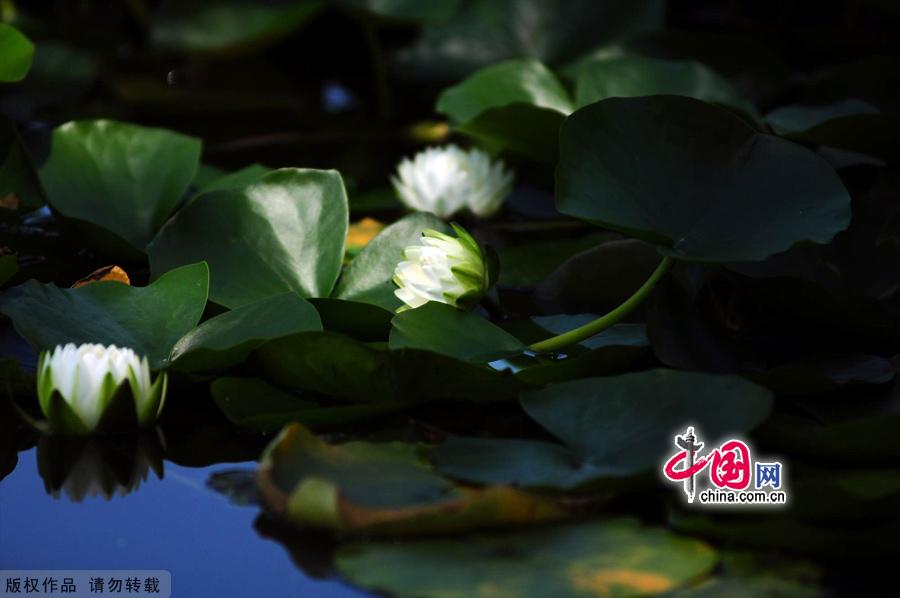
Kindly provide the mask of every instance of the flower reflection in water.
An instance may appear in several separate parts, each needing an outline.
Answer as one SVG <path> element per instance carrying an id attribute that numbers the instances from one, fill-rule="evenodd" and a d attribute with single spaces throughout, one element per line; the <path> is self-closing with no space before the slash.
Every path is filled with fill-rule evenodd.
<path id="1" fill-rule="evenodd" d="M 161 430 L 155 429 L 140 434 L 118 437 L 95 437 L 43 436 L 38 440 L 37 453 L 38 471 L 43 480 L 47 493 L 57 499 L 64 493 L 71 501 L 80 502 L 87 497 L 101 496 L 108 500 L 117 495 L 124 496 L 138 489 L 141 483 L 147 480 L 152 469 L 158 480 L 163 478 L 163 458 L 165 443 Z"/>

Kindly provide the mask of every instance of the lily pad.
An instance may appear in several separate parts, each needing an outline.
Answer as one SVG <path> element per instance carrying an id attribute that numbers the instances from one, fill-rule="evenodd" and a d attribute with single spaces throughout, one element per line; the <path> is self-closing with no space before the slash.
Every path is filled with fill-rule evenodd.
<path id="1" fill-rule="evenodd" d="M 514 150 L 538 158 L 555 155 L 559 127 L 565 116 L 573 110 L 572 101 L 567 91 L 553 73 L 539 61 L 531 59 L 514 59 L 481 69 L 460 83 L 443 91 L 437 102 L 437 111 L 447 115 L 453 123 L 466 133 L 500 147 Z M 529 122 L 529 127 L 522 127 L 521 122 Z"/>
<path id="2" fill-rule="evenodd" d="M 290 290 L 304 297 L 324 297 L 330 294 L 340 272 L 348 223 L 347 199 L 342 180 L 338 172 L 288 168 L 275 171 L 244 188 L 213 191 L 197 197 L 166 224 L 148 248 L 152 270 L 155 276 L 180 265 L 201 259 L 209 263 L 211 275 L 210 301 L 232 308 Z"/>
<path id="3" fill-rule="evenodd" d="M 0 73 L 0 83 L 5 83 L 19 81 L 25 77 L 30 69 L 35 49 L 34 44 L 19 30 L 5 23 L 0 23 Z"/>
<path id="4" fill-rule="evenodd" d="M 14 198 L 14 202 L 20 207 L 37 208 L 45 203 L 44 194 L 35 168 L 12 121 L 0 114 L 0 200 L 5 202 Z"/>
<path id="5" fill-rule="evenodd" d="M 211 318 L 181 338 L 172 350 L 170 361 L 176 369 L 193 372 L 220 369 L 241 363 L 252 350 L 270 340 L 301 332 L 323 330 L 317 310 L 311 304 L 294 293 L 283 293 L 251 303 Z"/>
<path id="6" fill-rule="evenodd" d="M 423 230 L 428 229 L 449 232 L 447 225 L 433 214 L 420 213 L 410 215 L 387 227 L 364 248 L 350 263 L 344 272 L 334 292 L 336 298 L 376 305 L 392 312 L 402 305 L 402 301 L 394 295 L 395 285 L 392 280 L 397 264 L 404 259 L 403 253 L 406 247 L 419 244 Z"/>
<path id="7" fill-rule="evenodd" d="M 663 4 L 658 0 L 644 0 L 636 1 L 612 0 L 600 3 L 587 0 L 475 0 L 464 4 L 461 10 L 449 21 L 426 24 L 417 45 L 399 56 L 400 65 L 424 77 L 445 80 L 459 79 L 479 68 L 512 58 L 534 58 L 552 66 L 565 64 L 596 46 L 640 32 L 658 28 L 663 20 Z"/>
<path id="8" fill-rule="evenodd" d="M 673 435 L 693 424 L 710 441 L 751 430 L 764 420 L 773 405 L 770 391 L 736 376 L 723 376 L 667 370 L 652 370 L 610 377 L 575 380 L 523 393 L 521 401 L 524 409 L 538 423 L 563 442 L 564 446 L 541 441 L 453 437 L 434 450 L 432 458 L 439 471 L 452 477 L 478 483 L 511 484 L 527 487 L 577 488 L 602 479 L 625 478 L 645 473 L 658 466 L 671 451 Z"/>
<path id="9" fill-rule="evenodd" d="M 655 243 L 660 253 L 684 260 L 716 262 L 762 259 L 804 241 L 825 243 L 849 224 L 849 195 L 837 175 L 825 160 L 809 150 L 783 139 L 758 133 L 738 117 L 722 109 L 691 98 L 675 96 L 654 96 L 638 98 L 609 98 L 576 111 L 564 123 L 560 133 L 561 156 L 557 173 L 557 206 L 560 211 L 604 227 Z"/>
<path id="10" fill-rule="evenodd" d="M 210 272 L 204 262 L 173 269 L 146 287 L 135 287 L 111 281 L 103 281 L 72 289 L 60 288 L 52 284 L 43 284 L 33 280 L 7 290 L 0 297 L 0 311 L 11 319 L 20 335 L 36 350 L 52 349 L 55 345 L 70 343 L 100 343 L 132 348 L 138 355 L 146 355 L 152 367 L 158 368 L 166 364 L 171 351 L 180 338 L 193 329 L 199 321 L 206 305 Z"/>
<path id="11" fill-rule="evenodd" d="M 519 525 L 562 518 L 566 512 L 554 503 L 511 488 L 471 489 L 457 486 L 433 472 L 423 457 L 424 450 L 421 446 L 396 442 L 388 443 L 351 442 L 332 446 L 317 438 L 300 425 L 296 424 L 286 428 L 269 446 L 261 459 L 258 480 L 264 498 L 269 507 L 293 524 L 303 527 L 323 527 L 345 532 L 416 534 L 440 531 L 456 531 L 489 526 Z"/>
<path id="12" fill-rule="evenodd" d="M 385 404 L 320 406 L 315 402 L 303 399 L 256 378 L 223 377 L 216 380 L 211 384 L 210 390 L 216 403 L 229 421 L 242 428 L 258 432 L 274 432 L 295 421 L 313 429 L 341 426 L 359 422 L 371 422 L 373 418 L 402 411 L 406 406 L 399 404 Z"/>
<path id="13" fill-rule="evenodd" d="M 187 190 L 197 169 L 201 150 L 201 140 L 170 131 L 105 120 L 68 122 L 54 129 L 50 158 L 39 171 L 50 205 L 66 218 L 88 223 L 106 230 L 128 243 L 132 248 L 141 252 L 171 214 Z M 186 260 L 183 264 L 198 260 Z"/>
<path id="14" fill-rule="evenodd" d="M 691 97 L 707 102 L 727 105 L 753 114 L 756 110 L 726 79 L 702 63 L 690 60 L 672 61 L 626 55 L 602 60 L 595 59 L 580 62 L 577 71 L 575 89 L 575 103 L 577 107 L 582 107 L 597 101 L 613 97 L 634 97 L 656 95 L 677 95 Z"/>
<path id="15" fill-rule="evenodd" d="M 516 103 L 520 103 L 555 111 L 565 115 L 573 111 L 572 102 L 567 91 L 553 73 L 539 61 L 531 59 L 514 59 L 481 69 L 460 83 L 443 91 L 437 101 L 437 111 L 446 115 L 455 123 L 464 123 L 470 121 L 488 109 L 501 107 Z"/>
<path id="16" fill-rule="evenodd" d="M 354 544 L 342 548 L 337 555 L 337 570 L 354 583 L 370 590 L 411 596 L 451 598 L 473 596 L 543 597 L 550 596 L 597 596 L 618 597 L 662 594 L 696 582 L 712 571 L 718 560 L 717 551 L 701 541 L 679 536 L 660 528 L 645 527 L 632 519 L 620 518 L 497 535 L 482 535 L 456 539 Z"/>
<path id="17" fill-rule="evenodd" d="M 525 350 L 524 344 L 515 337 L 483 318 L 471 312 L 463 311 L 442 303 L 430 302 L 418 308 L 403 312 L 393 317 L 389 345 L 391 349 L 412 348 L 425 349 L 467 361 L 484 363 L 519 353 Z"/>
<path id="18" fill-rule="evenodd" d="M 158 46 L 182 51 L 207 53 L 232 51 L 257 47 L 276 40 L 290 33 L 320 11 L 324 2 L 320 0 L 227 0 L 202 1 L 190 0 L 186 1 L 171 1 L 164 3 L 152 33 L 153 40 Z"/>
<path id="19" fill-rule="evenodd" d="M 252 164 L 241 169 L 227 173 L 212 169 L 202 164 L 203 177 L 201 178 L 200 170 L 194 181 L 195 189 L 194 194 L 198 195 L 217 190 L 243 188 L 255 182 L 273 170 L 260 164 Z"/>
<path id="20" fill-rule="evenodd" d="M 297 334 L 267 343 L 256 351 L 256 363 L 263 377 L 283 387 L 361 402 L 397 402 L 414 403 L 441 400 L 484 401 L 513 400 L 522 386 L 510 372 L 499 372 L 486 366 L 469 363 L 434 352 L 411 348 L 391 350 L 376 347 L 335 332 Z"/>

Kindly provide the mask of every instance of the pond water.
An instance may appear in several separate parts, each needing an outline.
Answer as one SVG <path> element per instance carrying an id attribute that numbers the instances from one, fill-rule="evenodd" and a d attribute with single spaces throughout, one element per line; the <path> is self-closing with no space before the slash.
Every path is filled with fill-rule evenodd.
<path id="1" fill-rule="evenodd" d="M 206 485 L 215 473 L 237 469 L 252 470 L 254 462 L 220 464 L 193 468 L 166 461 L 153 465 L 163 470 L 161 480 L 149 466 L 138 470 L 139 484 L 124 495 L 118 493 L 108 499 L 101 494 L 90 496 L 90 490 L 99 487 L 83 485 L 91 472 L 97 475 L 96 461 L 81 459 L 69 471 L 68 481 L 52 495 L 44 483 L 53 477 L 44 465 L 44 477 L 39 472 L 38 447 L 20 453 L 16 469 L 0 482 L 0 569 L 110 569 L 170 570 L 174 597 L 206 597 L 304 596 L 345 597 L 365 595 L 335 579 L 314 579 L 296 566 L 291 553 L 303 552 L 302 537 L 287 546 L 262 535 L 258 530 L 275 529 L 264 533 L 285 533 L 262 516 L 257 506 L 236 504 Z M 110 486 L 110 477 L 94 477 Z M 307 545 L 306 549 L 315 553 L 319 548 Z M 80 484 L 75 484 L 72 473 L 77 473 Z"/>

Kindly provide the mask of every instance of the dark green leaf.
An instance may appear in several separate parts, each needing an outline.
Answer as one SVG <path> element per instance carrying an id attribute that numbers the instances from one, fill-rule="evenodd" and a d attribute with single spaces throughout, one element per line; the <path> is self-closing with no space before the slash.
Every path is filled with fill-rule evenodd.
<path id="1" fill-rule="evenodd" d="M 396 287 L 392 280 L 397 264 L 404 259 L 403 254 L 406 247 L 419 244 L 423 230 L 428 229 L 449 232 L 449 227 L 441 220 L 432 214 L 421 213 L 410 215 L 387 227 L 364 248 L 351 262 L 344 272 L 334 293 L 335 298 L 373 304 L 392 312 L 403 304 L 394 294 Z"/>
<path id="2" fill-rule="evenodd" d="M 408 596 L 435 597 L 492 595 L 522 598 L 557 596 L 642 596 L 667 592 L 689 584 L 709 573 L 716 565 L 719 556 L 711 547 L 699 541 L 677 536 L 663 529 L 644 527 L 631 519 L 609 519 L 601 521 L 550 527 L 513 533 L 418 541 L 352 544 L 341 549 L 337 556 L 337 570 L 354 583 L 373 591 Z"/>
<path id="3" fill-rule="evenodd" d="M 14 195 L 24 207 L 37 208 L 45 203 L 44 194 L 34 166 L 20 138 L 13 122 L 3 115 L 0 115 L 0 200 Z"/>
<path id="4" fill-rule="evenodd" d="M 25 35 L 15 28 L 5 23 L 0 23 L 0 83 L 13 82 L 23 80 L 30 69 L 35 49 L 34 45 Z"/>
<path id="5" fill-rule="evenodd" d="M 273 172 L 245 188 L 214 191 L 197 197 L 164 226 L 157 237 L 148 247 L 152 271 L 156 276 L 174 267 L 200 259 L 209 262 L 211 274 L 210 299 L 223 306 L 233 308 L 272 295 L 293 291 L 304 297 L 321 297 L 329 295 L 339 274 L 348 224 L 347 198 L 341 177 L 336 171 L 282 169 Z"/>
<path id="6" fill-rule="evenodd" d="M 170 215 L 186 191 L 196 171 L 201 151 L 201 140 L 170 131 L 105 120 L 68 122 L 54 129 L 50 158 L 39 171 L 51 205 L 67 218 L 92 224 L 112 233 L 141 252 Z M 185 260 L 183 264 L 198 260 Z"/>
<path id="7" fill-rule="evenodd" d="M 363 343 L 338 333 L 304 333 L 269 342 L 257 351 L 257 361 L 262 376 L 283 387 L 353 400 L 357 402 L 423 402 L 437 400 L 485 401 L 510 400 L 516 396 L 521 386 L 509 372 L 499 372 L 484 366 L 464 362 L 432 352 L 414 349 L 384 350 Z"/>
<path id="8" fill-rule="evenodd" d="M 611 377 L 575 380 L 524 393 L 520 402 L 530 416 L 564 443 L 565 447 L 543 442 L 520 440 L 455 438 L 434 450 L 433 459 L 440 472 L 465 480 L 481 483 L 509 483 L 529 487 L 575 488 L 606 478 L 625 478 L 644 473 L 658 466 L 670 451 L 672 436 L 689 425 L 694 425 L 707 439 L 719 439 L 754 428 L 767 416 L 772 404 L 772 396 L 767 390 L 736 376 L 722 376 L 666 370 L 650 371 Z"/>
<path id="9" fill-rule="evenodd" d="M 670 61 L 632 56 L 620 56 L 602 60 L 596 59 L 580 62 L 576 72 L 575 103 L 578 108 L 611 97 L 633 97 L 655 95 L 676 95 L 692 97 L 706 102 L 723 104 L 740 109 L 752 114 L 756 110 L 731 85 L 725 78 L 701 63 L 694 61 Z"/>
<path id="10" fill-rule="evenodd" d="M 690 98 L 674 96 L 655 96 L 640 98 L 607 99 L 578 110 L 565 121 L 560 134 L 561 155 L 557 176 L 557 207 L 561 212 L 656 243 L 660 252 L 679 259 L 709 261 L 760 260 L 802 241 L 827 242 L 849 223 L 849 196 L 836 174 L 823 159 L 803 147 L 772 136 L 759 134 L 732 113 Z"/>
<path id="11" fill-rule="evenodd" d="M 239 364 L 255 348 L 270 340 L 301 332 L 322 330 L 319 314 L 311 304 L 294 293 L 283 293 L 247 304 L 209 319 L 180 339 L 171 352 L 170 361 L 176 369 L 187 371 L 209 371 Z"/>
<path id="12" fill-rule="evenodd" d="M 239 426 L 256 431 L 266 432 L 279 429 L 307 409 L 318 407 L 315 402 L 305 400 L 270 385 L 262 380 L 251 378 L 222 377 L 215 380 L 209 387 L 213 398 L 228 420 Z"/>
<path id="13" fill-rule="evenodd" d="M 133 287 L 112 281 L 98 282 L 78 288 L 65 289 L 31 280 L 0 295 L 0 311 L 12 319 L 18 332 L 37 350 L 53 349 L 56 345 L 70 343 L 100 343 L 132 348 L 137 354 L 147 356 L 153 368 L 165 365 L 172 349 L 181 337 L 193 329 L 198 323 L 206 305 L 210 272 L 204 262 L 170 271 L 146 287 Z"/>
<path id="14" fill-rule="evenodd" d="M 153 41 L 160 46 L 181 51 L 198 52 L 220 52 L 251 48 L 269 43 L 290 33 L 317 13 L 323 4 L 321 0 L 240 0 L 189 1 L 167 1 L 161 9 L 161 15 L 153 30 Z"/>
<path id="15" fill-rule="evenodd" d="M 463 311 L 442 303 L 430 302 L 418 308 L 405 311 L 393 317 L 389 345 L 391 349 L 412 348 L 429 350 L 463 360 L 483 363 L 520 353 L 526 348 L 521 341 L 487 320 L 471 312 Z"/>
<path id="16" fill-rule="evenodd" d="M 200 171 L 194 181 L 196 188 L 194 194 L 198 195 L 216 190 L 235 189 L 243 188 L 255 182 L 273 170 L 260 164 L 251 164 L 251 165 L 230 173 L 223 173 L 216 171 L 206 171 L 204 179 L 197 181 L 200 177 Z M 209 169 L 205 165 L 201 165 L 201 169 Z"/>

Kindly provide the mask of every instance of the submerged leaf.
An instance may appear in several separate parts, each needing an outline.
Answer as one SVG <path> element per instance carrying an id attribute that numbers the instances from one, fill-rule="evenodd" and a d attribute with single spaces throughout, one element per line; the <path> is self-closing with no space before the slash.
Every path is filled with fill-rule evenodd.
<path id="1" fill-rule="evenodd" d="M 285 429 L 265 451 L 257 478 L 268 505 L 295 525 L 330 528 L 339 531 L 357 533 L 417 534 L 442 531 L 455 531 L 490 526 L 518 525 L 562 518 L 566 513 L 555 504 L 514 489 L 501 487 L 478 489 L 460 487 L 434 473 L 423 458 L 423 450 L 420 446 L 400 443 L 351 442 L 339 445 L 326 444 L 297 423 Z"/>

